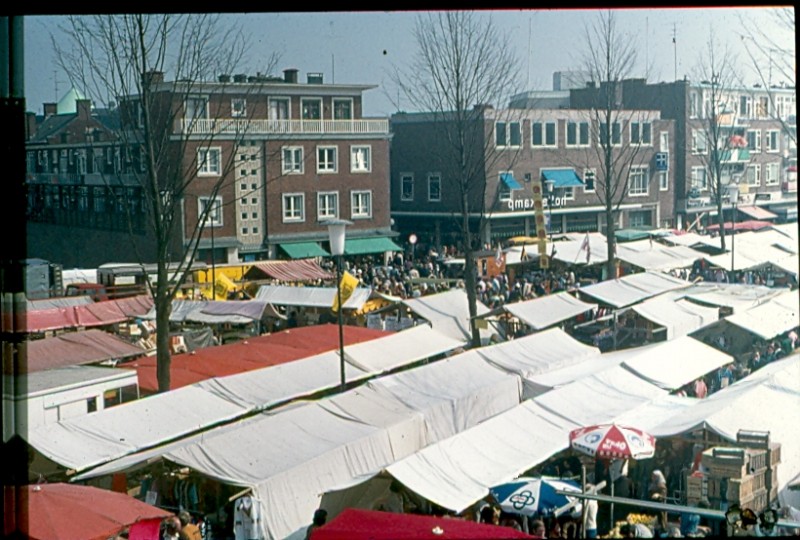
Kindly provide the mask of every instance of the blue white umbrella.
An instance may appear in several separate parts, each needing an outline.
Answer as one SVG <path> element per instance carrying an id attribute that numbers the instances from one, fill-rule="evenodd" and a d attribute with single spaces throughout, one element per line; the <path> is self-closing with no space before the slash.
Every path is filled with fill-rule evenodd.
<path id="1" fill-rule="evenodd" d="M 557 509 L 575 500 L 576 498 L 557 494 L 555 490 L 582 492 L 579 484 L 573 481 L 552 477 L 542 476 L 544 477 L 521 477 L 511 482 L 492 487 L 490 491 L 502 510 L 508 512 L 530 516 L 535 514 L 550 515 Z M 573 509 L 580 511 L 580 502 Z"/>

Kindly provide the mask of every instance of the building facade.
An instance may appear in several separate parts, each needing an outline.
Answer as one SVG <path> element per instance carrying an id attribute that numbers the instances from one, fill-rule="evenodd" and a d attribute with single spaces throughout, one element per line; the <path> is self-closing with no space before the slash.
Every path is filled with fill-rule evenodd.
<path id="1" fill-rule="evenodd" d="M 725 185 L 731 182 L 739 186 L 739 213 L 744 215 L 740 219 L 754 219 L 770 215 L 780 221 L 796 220 L 797 210 L 796 156 L 796 91 L 793 87 L 777 86 L 771 88 L 728 86 L 722 87 L 712 81 L 691 82 L 684 80 L 667 83 L 648 84 L 643 78 L 622 81 L 617 95 L 624 108 L 656 108 L 663 118 L 675 121 L 675 192 L 676 226 L 683 229 L 691 225 L 707 225 L 713 222 L 717 213 L 708 179 L 708 169 L 713 143 L 708 140 L 710 115 L 715 113 L 718 126 L 717 133 L 721 140 L 715 146 L 721 153 L 721 183 Z M 570 103 L 573 108 L 589 107 L 602 89 L 601 84 L 599 89 L 593 87 L 571 90 Z"/>
<path id="2" fill-rule="evenodd" d="M 217 81 L 164 81 L 162 73 L 147 73 L 149 90 L 154 98 L 149 101 L 151 129 L 161 129 L 172 159 L 158 165 L 163 187 L 162 197 L 179 197 L 180 223 L 173 253 L 182 253 L 197 239 L 198 223 L 207 211 L 195 259 L 209 263 L 243 262 L 272 258 L 299 258 L 326 254 L 327 232 L 325 220 L 333 218 L 349 219 L 348 242 L 358 242 L 360 252 L 383 251 L 393 246 L 389 208 L 389 123 L 387 118 L 363 118 L 361 94 L 375 86 L 323 83 L 322 75 L 309 73 L 307 82 L 298 82 L 297 70 L 287 69 L 282 77 L 220 75 Z M 144 139 L 136 133 L 145 127 L 141 96 L 133 95 L 123 97 L 116 112 L 116 126 L 111 125 L 94 140 L 71 142 L 71 155 L 79 153 L 81 144 L 88 147 L 86 161 L 98 160 L 100 139 L 117 140 L 115 128 L 127 129 L 128 150 L 121 148 L 117 155 L 113 149 L 103 153 L 104 174 L 98 179 L 97 198 L 101 189 L 141 189 L 142 159 L 147 158 L 143 145 L 130 143 Z M 68 226 L 70 237 L 97 238 L 98 229 L 105 231 L 102 240 L 126 246 L 128 229 L 105 224 L 123 215 L 93 199 L 74 208 L 79 217 L 65 224 L 52 217 L 35 218 L 50 228 Z M 60 189 L 68 179 L 78 192 L 91 191 L 91 170 L 69 162 L 52 164 L 56 144 L 70 144 L 69 137 L 60 134 L 68 123 L 57 122 L 62 126 L 47 137 L 30 137 L 28 145 L 29 171 L 39 163 L 38 150 L 49 146 L 48 171 L 57 170 L 60 175 L 43 179 Z M 145 243 L 148 236 L 144 203 L 140 202 L 140 232 Z M 47 206 L 44 199 L 31 207 L 31 216 Z M 29 184 L 39 184 L 38 177 L 29 175 Z M 179 186 L 167 179 L 181 175 Z M 82 110 L 91 118 L 92 114 L 87 102 Z M 154 253 L 149 253 L 144 262 L 153 262 Z M 126 178 L 127 166 L 136 173 Z M 131 199 L 123 198 L 124 204 L 134 205 Z"/>
<path id="3" fill-rule="evenodd" d="M 494 245 L 510 237 L 535 235 L 532 182 L 536 178 L 543 182 L 550 233 L 601 231 L 605 229 L 605 209 L 597 189 L 597 176 L 601 170 L 598 151 L 600 131 L 597 120 L 584 111 L 561 108 L 520 108 L 498 109 L 483 107 L 479 122 L 485 139 L 473 149 L 481 155 L 483 197 L 483 215 L 476 211 L 471 216 L 476 228 L 481 223 L 480 237 L 484 244 Z M 456 243 L 459 235 L 458 183 L 449 178 L 437 158 L 446 144 L 430 114 L 397 114 L 392 117 L 392 215 L 403 234 L 416 234 L 438 246 Z M 613 128 L 613 144 L 632 151 L 629 166 L 623 172 L 619 195 L 618 228 L 670 226 L 673 213 L 673 161 L 674 122 L 660 118 L 658 111 L 627 111 L 619 117 Z"/>

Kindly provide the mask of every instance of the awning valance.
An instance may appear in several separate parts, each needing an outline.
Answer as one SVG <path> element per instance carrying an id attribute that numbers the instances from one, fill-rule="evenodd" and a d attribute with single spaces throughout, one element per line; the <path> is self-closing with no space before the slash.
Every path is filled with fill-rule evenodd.
<path id="1" fill-rule="evenodd" d="M 386 237 L 376 237 L 372 238 L 362 238 L 346 239 L 345 244 L 345 255 L 353 255 L 377 253 L 381 253 L 389 251 L 402 251 L 402 249 L 390 239 Z"/>
<path id="2" fill-rule="evenodd" d="M 500 174 L 500 178 L 507 188 L 511 190 L 519 190 L 523 189 L 520 183 L 514 179 L 513 173 L 509 172 L 504 172 Z"/>
<path id="3" fill-rule="evenodd" d="M 569 187 L 582 186 L 583 183 L 573 169 L 542 169 L 542 177 L 544 181 L 554 181 L 554 188 L 565 188 Z"/>
<path id="4" fill-rule="evenodd" d="M 778 216 L 772 212 L 766 209 L 756 206 L 737 206 L 737 209 L 744 214 L 753 218 L 757 220 L 767 220 L 776 218 Z"/>
<path id="5" fill-rule="evenodd" d="M 302 259 L 320 256 L 330 256 L 330 254 L 315 242 L 300 242 L 296 243 L 288 243 L 280 244 L 280 247 L 293 259 Z"/>

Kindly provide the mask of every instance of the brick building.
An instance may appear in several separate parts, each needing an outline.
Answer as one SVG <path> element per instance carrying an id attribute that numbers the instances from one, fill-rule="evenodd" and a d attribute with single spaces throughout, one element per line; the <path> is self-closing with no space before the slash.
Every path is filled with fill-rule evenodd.
<path id="1" fill-rule="evenodd" d="M 327 230 L 323 221 L 332 217 L 353 221 L 348 230 L 348 253 L 382 252 L 393 249 L 389 204 L 389 131 L 387 118 L 363 118 L 361 94 L 375 86 L 351 84 L 324 84 L 321 74 L 309 73 L 306 83 L 298 82 L 298 70 L 286 69 L 283 77 L 222 75 L 215 81 L 165 81 L 161 73 L 146 74 L 152 95 L 151 124 L 162 130 L 175 157 L 159 170 L 178 165 L 187 179 L 180 193 L 181 226 L 172 253 L 180 253 L 190 242 L 201 211 L 211 205 L 199 243 L 197 260 L 217 263 L 291 257 L 298 258 L 326 254 Z M 146 222 L 146 199 L 140 196 L 144 146 L 129 143 L 137 137 L 127 136 L 127 149 L 120 142 L 120 125 L 134 132 L 144 127 L 140 96 L 123 96 L 117 109 L 103 114 L 112 120 L 101 122 L 100 113 L 83 100 L 76 114 L 61 115 L 46 105 L 47 118 L 38 124 L 32 120 L 27 148 L 30 194 L 29 217 L 36 226 L 31 233 L 31 254 L 70 265 L 94 266 L 106 262 L 133 259 L 126 219 L 121 204 L 133 215 L 145 262 L 155 262 Z M 63 190 L 76 195 L 67 209 Z M 58 193 L 59 203 L 53 203 L 53 193 Z M 58 246 L 47 239 L 59 238 Z"/>

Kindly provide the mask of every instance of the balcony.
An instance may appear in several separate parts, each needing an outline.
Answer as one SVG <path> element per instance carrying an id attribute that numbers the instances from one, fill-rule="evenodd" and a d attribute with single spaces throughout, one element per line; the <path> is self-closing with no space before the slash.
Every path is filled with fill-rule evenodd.
<path id="1" fill-rule="evenodd" d="M 377 119 L 329 120 L 270 120 L 264 119 L 250 120 L 226 119 L 188 120 L 184 119 L 176 121 L 175 134 L 196 135 L 229 135 L 233 136 L 254 135 L 389 135 L 389 119 Z"/>

